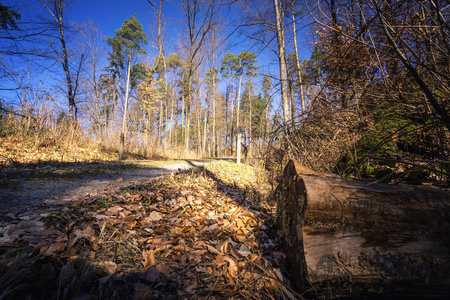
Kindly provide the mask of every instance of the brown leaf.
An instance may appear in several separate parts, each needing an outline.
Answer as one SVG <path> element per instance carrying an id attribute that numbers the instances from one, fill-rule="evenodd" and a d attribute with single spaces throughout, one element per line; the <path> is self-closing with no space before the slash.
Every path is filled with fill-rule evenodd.
<path id="1" fill-rule="evenodd" d="M 236 226 L 240 229 L 245 228 L 245 226 L 241 219 L 237 219 L 236 222 Z"/>
<path id="2" fill-rule="evenodd" d="M 152 211 L 150 214 L 150 218 L 154 221 L 158 221 L 162 219 L 162 215 L 159 213 L 155 211 Z"/>
<path id="3" fill-rule="evenodd" d="M 123 210 L 124 210 L 124 208 L 120 206 L 116 205 L 111 207 L 108 210 L 108 211 L 113 213 L 115 214 Z"/>
<path id="4" fill-rule="evenodd" d="M 167 276 L 171 275 L 170 274 L 170 269 L 168 264 L 166 263 L 161 263 L 156 266 L 156 270 L 157 270 L 162 273 L 166 275 Z"/>
<path id="5" fill-rule="evenodd" d="M 96 234 L 94 229 L 89 226 L 87 227 L 82 231 L 90 237 L 93 238 L 95 238 Z"/>
<path id="6" fill-rule="evenodd" d="M 66 243 L 60 242 L 62 243 L 54 243 L 50 245 L 47 247 L 41 247 L 39 250 L 41 255 L 42 254 L 47 255 L 51 255 L 57 252 L 59 252 L 63 250 L 66 247 L 67 243 Z"/>
<path id="7" fill-rule="evenodd" d="M 143 259 L 142 263 L 144 267 L 144 269 L 146 269 L 155 265 L 156 265 L 156 261 L 155 254 L 153 250 L 144 250 L 142 253 Z"/>
<path id="8" fill-rule="evenodd" d="M 232 277 L 236 278 L 238 274 L 238 268 L 235 261 L 230 257 L 224 257 L 224 261 L 225 260 L 229 262 L 228 271 L 228 272 Z"/>
<path id="9" fill-rule="evenodd" d="M 77 207 L 75 206 L 79 206 L 83 204 L 84 204 L 85 201 L 83 200 L 79 200 L 81 201 L 78 201 L 72 205 L 74 206 Z"/>
<path id="10" fill-rule="evenodd" d="M 213 263 L 217 265 L 217 267 L 220 267 L 226 263 L 226 260 L 225 260 L 223 255 L 218 255 L 213 262 Z"/>
<path id="11" fill-rule="evenodd" d="M 220 249 L 221 254 L 226 254 L 228 249 L 228 245 L 229 243 L 227 239 L 221 246 Z"/>
<path id="12" fill-rule="evenodd" d="M 98 261 L 100 262 L 96 262 L 93 264 L 103 269 L 110 275 L 111 275 L 115 274 L 117 270 L 117 266 L 114 262 L 110 261 Z"/>
<path id="13" fill-rule="evenodd" d="M 213 247 L 209 245 L 206 245 L 207 248 L 209 252 L 213 253 L 214 254 L 219 255 L 222 254 Z"/>
<path id="14" fill-rule="evenodd" d="M 181 244 L 179 244 L 175 246 L 172 248 L 174 251 L 184 251 L 186 249 L 187 252 L 188 250 L 188 249 L 185 245 Z"/>
<path id="15" fill-rule="evenodd" d="M 123 180 L 123 178 L 119 178 L 114 181 L 117 183 L 121 183 Z"/>
<path id="16" fill-rule="evenodd" d="M 55 234 L 58 235 L 63 235 L 63 233 L 57 230 L 51 229 L 44 229 L 33 233 L 36 236 L 46 236 Z"/>

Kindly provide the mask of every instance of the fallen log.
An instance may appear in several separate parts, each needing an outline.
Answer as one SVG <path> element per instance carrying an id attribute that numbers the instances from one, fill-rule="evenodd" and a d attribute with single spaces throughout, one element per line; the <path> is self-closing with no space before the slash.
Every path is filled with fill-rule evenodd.
<path id="1" fill-rule="evenodd" d="M 324 297 L 329 298 L 380 294 L 397 296 L 421 298 L 425 295 L 437 298 L 444 298 L 450 295 L 450 192 L 439 189 L 401 185 L 397 186 L 345 179 L 338 176 L 313 172 L 290 160 L 286 167 L 275 193 L 277 204 L 277 225 L 280 244 L 286 255 L 286 260 L 294 285 L 301 291 L 311 285 Z"/>

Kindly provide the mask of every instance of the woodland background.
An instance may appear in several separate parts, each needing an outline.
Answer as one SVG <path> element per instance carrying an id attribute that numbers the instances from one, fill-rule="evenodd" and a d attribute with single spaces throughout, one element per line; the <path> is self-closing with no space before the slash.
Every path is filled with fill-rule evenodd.
<path id="1" fill-rule="evenodd" d="M 144 29 L 134 14 L 124 21 L 113 36 L 104 37 L 95 20 L 82 24 L 73 23 L 67 13 L 77 1 L 41 0 L 31 4 L 26 1 L 3 1 L 0 5 L 0 134 L 1 138 L 0 157 L 3 166 L 45 161 L 109 160 L 134 156 L 152 158 L 235 157 L 240 161 L 242 157 L 271 169 L 279 169 L 287 158 L 292 158 L 313 169 L 359 178 L 375 178 L 380 181 L 447 185 L 449 176 L 450 7 L 446 1 L 349 0 L 305 1 L 286 0 L 238 1 L 194 0 L 170 1 L 147 1 L 153 24 L 150 32 Z M 165 18 L 166 9 L 178 11 L 176 20 Z M 89 149 L 83 159 L 76 155 L 81 149 Z M 110 156 L 92 154 L 109 148 Z M 170 26 L 175 27 L 176 35 L 167 37 Z M 304 59 L 305 49 L 312 54 Z"/>

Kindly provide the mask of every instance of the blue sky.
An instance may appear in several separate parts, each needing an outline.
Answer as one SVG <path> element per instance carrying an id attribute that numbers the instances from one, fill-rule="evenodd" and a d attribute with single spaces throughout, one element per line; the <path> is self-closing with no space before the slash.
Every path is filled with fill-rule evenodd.
<path id="1" fill-rule="evenodd" d="M 113 36 L 116 29 L 120 28 L 124 20 L 135 14 L 143 26 L 149 38 L 150 43 L 147 47 L 150 58 L 154 57 L 157 51 L 151 44 L 156 41 L 156 32 L 157 28 L 156 17 L 156 13 L 150 4 L 145 0 L 72 0 L 66 9 L 65 14 L 66 19 L 81 24 L 86 22 L 90 19 L 96 23 L 99 27 L 104 36 Z M 183 18 L 178 9 L 179 1 L 165 1 L 163 5 L 163 19 L 165 51 L 166 56 L 176 51 L 175 47 L 179 41 L 179 36 L 178 32 Z M 248 44 L 236 35 L 228 41 L 232 47 L 223 51 L 226 52 L 231 52 L 236 55 L 243 50 L 250 50 L 257 54 L 259 61 L 257 65 L 262 66 L 259 71 L 263 73 L 272 73 L 274 76 L 278 74 L 278 58 L 269 51 L 261 52 L 254 48 L 249 48 Z M 25 11 L 29 8 L 31 16 L 36 11 L 42 11 L 42 7 L 38 0 L 27 0 L 23 2 L 20 0 L 7 0 L 1 2 L 6 5 L 17 6 L 25 5 L 26 2 L 29 6 L 24 6 Z M 300 40 L 302 59 L 309 58 L 310 48 L 302 46 L 302 42 Z M 225 53 L 217 53 L 217 57 L 220 61 Z M 153 0 L 154 4 L 158 4 L 159 0 Z M 229 27 L 228 32 L 232 31 Z M 108 48 L 105 42 L 106 49 Z"/>
<path id="2" fill-rule="evenodd" d="M 105 36 L 113 36 L 116 29 L 120 28 L 124 20 L 135 14 L 143 26 L 146 31 L 150 30 L 150 19 L 154 16 L 151 14 L 154 10 L 146 0 L 130 0 L 126 1 L 122 0 L 118 1 L 104 0 L 78 0 L 73 2 L 71 9 L 70 7 L 69 15 L 75 22 L 82 23 L 90 19 L 99 25 Z M 170 16 L 176 16 L 177 11 L 172 4 L 164 3 L 163 6 L 164 13 Z"/>

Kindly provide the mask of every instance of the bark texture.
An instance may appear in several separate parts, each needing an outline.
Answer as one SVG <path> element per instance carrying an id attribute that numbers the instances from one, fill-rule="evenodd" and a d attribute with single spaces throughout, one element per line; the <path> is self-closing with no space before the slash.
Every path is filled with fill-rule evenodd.
<path id="1" fill-rule="evenodd" d="M 279 237 L 297 287 L 309 282 L 327 287 L 320 293 L 335 293 L 324 297 L 349 296 L 359 296 L 363 294 L 381 294 L 406 297 L 432 296 L 438 298 L 445 298 L 450 292 L 450 192 L 444 190 L 421 187 L 382 185 L 370 182 L 343 179 L 336 176 L 313 172 L 291 161 L 286 168 L 277 191 Z M 298 272 L 306 267 L 309 272 Z"/>
<path id="2" fill-rule="evenodd" d="M 303 226 L 307 203 L 305 187 L 304 183 L 297 174 L 295 165 L 291 160 L 286 167 L 281 181 L 275 191 L 275 195 L 277 202 L 277 219 L 278 235 L 280 240 L 281 246 L 285 253 L 289 268 L 296 287 L 302 289 L 306 287 L 307 273 L 303 244 Z"/>

